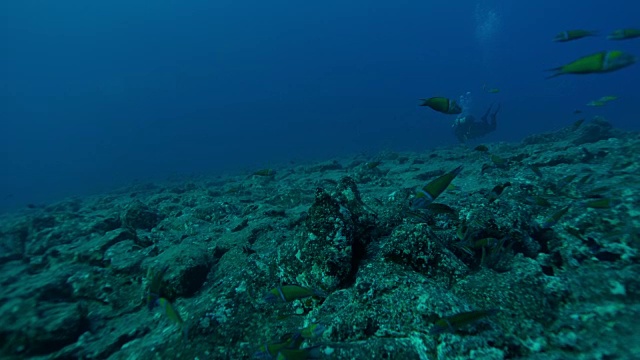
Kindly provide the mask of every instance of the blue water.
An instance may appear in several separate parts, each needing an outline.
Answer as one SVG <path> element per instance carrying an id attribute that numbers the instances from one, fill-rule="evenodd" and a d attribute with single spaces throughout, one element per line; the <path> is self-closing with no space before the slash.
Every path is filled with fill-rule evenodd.
<path id="1" fill-rule="evenodd" d="M 609 1 L 392 1 L 366 0 L 305 2 L 221 0 L 175 1 L 50 1 L 20 0 L 0 3 L 0 210 L 107 190 L 132 181 L 160 180 L 171 174 L 217 174 L 273 166 L 291 161 L 319 160 L 363 151 L 373 153 L 382 150 L 421 150 L 456 143 L 451 127 L 452 117 L 417 107 L 419 98 L 438 96 L 456 98 L 470 92 L 470 113 L 479 114 L 494 101 L 502 104 L 497 131 L 481 141 L 518 141 L 529 134 L 556 129 L 577 119 L 572 110 L 583 109 L 581 117 L 604 116 L 618 128 L 638 130 L 640 64 L 602 75 L 566 76 L 545 80 L 545 70 L 598 51 L 618 49 L 640 56 L 640 39 L 614 43 L 604 36 L 614 29 L 640 26 L 640 4 L 627 0 Z M 557 32 L 576 28 L 600 31 L 603 36 L 566 43 L 551 42 Z M 615 95 L 621 98 L 601 108 L 588 108 L 583 105 L 604 95 Z M 497 95 L 483 92 L 483 84 L 501 89 Z"/>

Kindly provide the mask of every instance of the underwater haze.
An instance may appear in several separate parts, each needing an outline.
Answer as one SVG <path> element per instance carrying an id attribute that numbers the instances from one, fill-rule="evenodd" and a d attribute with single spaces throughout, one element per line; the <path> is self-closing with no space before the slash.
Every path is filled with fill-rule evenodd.
<path id="1" fill-rule="evenodd" d="M 621 50 L 640 57 L 640 39 L 614 42 L 605 38 L 614 29 L 640 27 L 640 3 L 628 1 L 394 1 L 323 1 L 319 2 L 218 0 L 176 1 L 43 1 L 3 1 L 0 7 L 0 210 L 7 211 L 33 203 L 54 201 L 64 197 L 100 192 L 135 181 L 150 181 L 178 175 L 235 173 L 362 152 L 421 150 L 458 143 L 451 130 L 453 118 L 418 105 L 421 97 L 469 98 L 466 111 L 479 117 L 492 102 L 502 104 L 497 130 L 480 142 L 518 141 L 530 134 L 557 129 L 583 117 L 603 116 L 619 129 L 639 130 L 638 116 L 640 64 L 613 72 L 593 75 L 566 75 L 546 80 L 547 70 L 601 50 Z M 561 44 L 551 41 L 558 32 L 572 29 L 596 30 L 600 35 Z M 603 107 L 588 107 L 584 104 L 606 95 L 619 98 Z M 498 93 L 488 93 L 485 87 L 500 88 Z"/>

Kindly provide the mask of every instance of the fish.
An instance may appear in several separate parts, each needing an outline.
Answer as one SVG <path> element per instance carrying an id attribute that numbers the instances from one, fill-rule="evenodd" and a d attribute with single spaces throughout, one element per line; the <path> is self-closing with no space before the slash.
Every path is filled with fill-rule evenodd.
<path id="1" fill-rule="evenodd" d="M 617 98 L 619 97 L 612 95 L 606 95 L 608 96 L 603 96 L 599 99 L 597 101 L 603 102 L 607 102 L 615 100 L 619 99 Z"/>
<path id="2" fill-rule="evenodd" d="M 447 332 L 454 332 L 459 329 L 489 316 L 496 314 L 500 310 L 496 309 L 490 309 L 486 310 L 480 310 L 464 312 L 441 318 L 435 322 L 429 333 L 435 335 Z"/>
<path id="3" fill-rule="evenodd" d="M 600 107 L 605 105 L 605 102 L 597 100 L 598 101 L 591 101 L 586 104 L 586 106 L 595 107 Z"/>
<path id="4" fill-rule="evenodd" d="M 537 195 L 533 195 L 525 198 L 526 202 L 539 206 L 544 207 L 550 207 L 551 203 L 545 198 L 541 196 Z"/>
<path id="5" fill-rule="evenodd" d="M 427 106 L 431 108 L 436 111 L 446 114 L 459 114 L 462 112 L 462 108 L 457 103 L 455 100 L 450 99 L 443 97 L 432 97 L 427 99 L 419 99 L 423 102 L 419 106 Z"/>
<path id="6" fill-rule="evenodd" d="M 287 334 L 282 341 L 275 343 L 265 343 L 259 347 L 258 351 L 253 354 L 254 359 L 274 359 L 281 350 L 286 349 L 297 349 L 302 343 L 304 339 L 301 337 L 294 334 Z"/>
<path id="7" fill-rule="evenodd" d="M 298 299 L 301 299 L 314 296 L 324 298 L 328 295 L 322 291 L 309 289 L 301 286 L 295 285 L 282 285 L 284 286 L 279 286 L 269 291 L 264 298 L 265 301 L 269 303 L 288 302 Z"/>
<path id="8" fill-rule="evenodd" d="M 159 271 L 155 271 L 152 267 L 148 268 L 147 277 L 149 280 L 149 284 L 147 294 L 147 305 L 149 310 L 152 310 L 158 303 L 161 294 L 161 290 L 163 283 L 163 279 L 164 275 L 168 268 L 168 265 L 164 265 Z"/>
<path id="9" fill-rule="evenodd" d="M 477 146 L 473 149 L 476 151 L 483 152 L 488 152 L 489 149 L 488 148 L 486 145 L 481 145 L 483 144 Z"/>
<path id="10" fill-rule="evenodd" d="M 188 338 L 188 328 L 186 327 L 184 322 L 180 315 L 177 311 L 167 299 L 163 298 L 159 298 L 157 301 L 158 305 L 165 315 L 170 320 L 179 326 L 183 333 L 183 338 L 186 339 Z"/>
<path id="11" fill-rule="evenodd" d="M 497 88 L 491 88 L 486 86 L 488 85 L 484 84 L 483 87 L 483 91 L 484 91 L 488 93 L 492 93 L 493 94 L 498 93 L 501 91 Z"/>
<path id="12" fill-rule="evenodd" d="M 570 207 L 571 206 L 565 206 L 565 207 L 556 212 L 546 219 L 542 226 L 542 229 L 549 229 L 555 225 L 557 224 L 561 217 L 565 215 L 568 211 Z"/>
<path id="13" fill-rule="evenodd" d="M 271 177 L 275 176 L 276 172 L 275 170 L 267 168 L 268 169 L 261 169 L 256 171 L 252 173 L 253 176 L 270 177 Z"/>
<path id="14" fill-rule="evenodd" d="M 543 173 L 541 171 L 538 165 L 533 164 L 529 164 L 528 167 L 532 172 L 539 177 L 543 177 Z"/>
<path id="15" fill-rule="evenodd" d="M 575 131 L 580 128 L 580 126 L 584 123 L 585 119 L 583 118 L 575 121 L 570 127 L 571 131 Z"/>
<path id="16" fill-rule="evenodd" d="M 424 208 L 435 200 L 438 196 L 444 192 L 453 180 L 461 171 L 463 167 L 462 164 L 453 170 L 433 180 L 417 191 L 416 195 L 411 204 L 411 209 L 414 210 Z"/>
<path id="17" fill-rule="evenodd" d="M 603 51 L 582 57 L 574 61 L 562 66 L 547 70 L 556 72 L 546 78 L 549 79 L 562 75 L 573 74 L 586 74 L 605 73 L 615 71 L 629 66 L 633 64 L 637 61 L 636 57 L 628 53 L 618 50 L 614 50 L 610 51 Z"/>
<path id="18" fill-rule="evenodd" d="M 578 109 L 577 109 L 573 111 L 573 114 L 581 114 L 582 112 L 582 110 Z"/>
<path id="19" fill-rule="evenodd" d="M 555 186 L 557 190 L 560 190 L 564 188 L 572 182 L 577 176 L 576 174 L 570 174 L 572 175 L 568 175 L 562 178 L 557 182 Z"/>
<path id="20" fill-rule="evenodd" d="M 445 204 L 437 203 L 433 202 L 425 206 L 425 209 L 430 211 L 431 213 L 436 214 L 455 214 L 455 210 Z"/>
<path id="21" fill-rule="evenodd" d="M 369 162 L 365 163 L 366 168 L 372 170 L 378 167 L 382 162 L 380 161 L 371 161 L 373 162 Z"/>
<path id="22" fill-rule="evenodd" d="M 491 153 L 490 159 L 495 166 L 495 167 L 500 168 L 502 169 L 507 168 L 507 160 L 496 155 L 492 154 Z"/>
<path id="23" fill-rule="evenodd" d="M 626 28 L 628 29 L 617 29 L 607 36 L 607 39 L 612 40 L 626 40 L 640 37 L 640 29 Z"/>
<path id="24" fill-rule="evenodd" d="M 318 323 L 314 323 L 304 328 L 299 330 L 296 334 L 300 336 L 305 339 L 312 339 L 319 338 L 324 333 L 327 328 L 325 325 Z"/>
<path id="25" fill-rule="evenodd" d="M 496 185 L 488 194 L 487 197 L 489 201 L 489 203 L 491 203 L 497 200 L 500 195 L 501 195 L 505 188 L 511 186 L 511 182 L 504 182 L 506 183 Z"/>
<path id="26" fill-rule="evenodd" d="M 569 30 L 561 32 L 556 35 L 553 40 L 555 42 L 566 42 L 580 39 L 585 37 L 594 36 L 598 35 L 596 31 L 591 31 L 579 29 Z"/>
<path id="27" fill-rule="evenodd" d="M 620 204 L 622 202 L 618 199 L 606 198 L 601 198 L 597 199 L 586 201 L 581 204 L 583 207 L 597 209 L 607 209 L 612 208 Z"/>

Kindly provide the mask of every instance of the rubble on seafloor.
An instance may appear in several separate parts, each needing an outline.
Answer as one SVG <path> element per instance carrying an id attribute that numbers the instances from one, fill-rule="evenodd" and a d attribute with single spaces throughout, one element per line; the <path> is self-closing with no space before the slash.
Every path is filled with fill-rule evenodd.
<path id="1" fill-rule="evenodd" d="M 152 184 L 138 184 L 107 194 L 36 206 L 0 217 L 0 357 L 10 359 L 230 359 L 269 358 L 269 346 L 311 324 L 323 324 L 322 332 L 297 344 L 299 358 L 360 359 L 623 359 L 640 355 L 640 160 L 640 134 L 615 129 L 601 117 L 595 120 L 527 138 L 518 144 L 492 143 L 485 147 L 453 146 L 420 153 L 383 152 L 374 156 L 358 155 L 320 163 L 298 164 L 238 176 L 189 178 Z M 409 205 L 418 188 L 462 164 L 462 170 L 432 206 L 414 210 Z M 265 301 L 265 295 L 282 285 L 296 285 L 322 295 L 277 302 Z M 179 321 L 149 302 L 167 298 Z M 492 309 L 470 322 L 458 315 Z M 185 328 L 183 337 L 176 324 Z"/>

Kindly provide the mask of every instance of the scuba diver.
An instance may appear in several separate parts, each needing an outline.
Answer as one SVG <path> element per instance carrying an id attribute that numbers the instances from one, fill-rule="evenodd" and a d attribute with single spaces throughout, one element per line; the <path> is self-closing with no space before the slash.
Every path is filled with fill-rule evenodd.
<path id="1" fill-rule="evenodd" d="M 461 143 L 465 143 L 468 140 L 484 136 L 495 130 L 497 125 L 496 116 L 500 109 L 500 105 L 498 105 L 495 111 L 491 112 L 493 105 L 491 105 L 482 117 L 480 121 L 475 121 L 475 118 L 471 115 L 460 117 L 456 119 L 453 126 L 455 135 Z"/>

